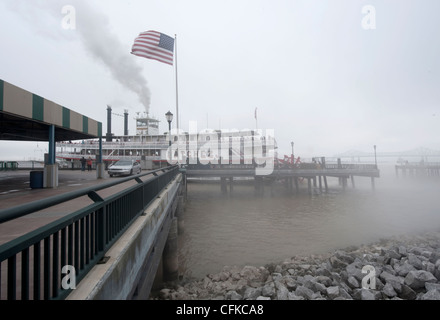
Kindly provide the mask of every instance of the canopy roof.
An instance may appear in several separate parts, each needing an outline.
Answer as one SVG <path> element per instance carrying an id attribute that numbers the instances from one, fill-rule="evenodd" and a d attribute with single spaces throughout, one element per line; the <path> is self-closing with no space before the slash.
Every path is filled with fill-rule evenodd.
<path id="1" fill-rule="evenodd" d="M 49 141 L 49 129 L 51 125 L 55 125 L 55 141 L 63 141 L 85 139 L 97 138 L 102 136 L 102 123 L 87 117 L 35 94 L 20 88 L 0 79 L 0 140 L 37 141 Z"/>

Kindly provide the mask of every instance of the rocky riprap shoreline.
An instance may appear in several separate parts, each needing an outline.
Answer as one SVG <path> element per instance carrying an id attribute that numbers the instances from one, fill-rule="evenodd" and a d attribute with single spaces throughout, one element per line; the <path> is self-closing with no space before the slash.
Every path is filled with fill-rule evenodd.
<path id="1" fill-rule="evenodd" d="M 263 266 L 225 267 L 218 274 L 210 274 L 202 279 L 169 283 L 162 289 L 151 297 L 151 299 L 172 300 L 202 300 L 206 299 L 243 300 L 396 300 L 440 300 L 440 231 L 419 236 L 383 239 L 376 243 L 357 247 L 350 247 L 327 254 L 304 256 L 296 256 L 280 263 Z M 362 281 L 367 274 L 362 272 L 362 268 L 367 265 L 373 266 L 375 274 L 375 289 L 363 288 Z M 364 281 L 364 287 L 373 285 L 370 279 L 366 286 Z"/>

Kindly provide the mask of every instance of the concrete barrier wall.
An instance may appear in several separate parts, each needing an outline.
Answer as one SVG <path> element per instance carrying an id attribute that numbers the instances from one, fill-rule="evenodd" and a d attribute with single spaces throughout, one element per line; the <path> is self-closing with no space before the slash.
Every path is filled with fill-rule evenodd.
<path id="1" fill-rule="evenodd" d="M 145 210 L 144 215 L 140 216 L 136 220 L 106 254 L 109 258 L 105 264 L 98 264 L 89 272 L 67 298 L 67 300 L 88 300 L 92 299 L 103 300 L 122 300 L 131 299 L 145 269 L 145 264 L 152 252 L 162 248 L 154 248 L 158 240 L 156 236 L 164 231 L 165 224 L 169 227 L 176 205 L 179 187 L 183 177 L 179 174 L 161 193 L 159 197 Z"/>

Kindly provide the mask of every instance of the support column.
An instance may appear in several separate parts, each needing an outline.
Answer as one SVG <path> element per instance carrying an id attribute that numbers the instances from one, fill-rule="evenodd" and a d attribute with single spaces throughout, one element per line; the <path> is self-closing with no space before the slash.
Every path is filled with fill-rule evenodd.
<path id="1" fill-rule="evenodd" d="M 328 177 L 324 176 L 324 180 L 325 190 L 327 194 L 328 192 L 328 187 L 327 178 Z"/>
<path id="2" fill-rule="evenodd" d="M 271 196 L 275 195 L 274 194 L 274 190 L 275 178 L 270 178 L 270 182 Z"/>
<path id="3" fill-rule="evenodd" d="M 264 193 L 264 188 L 263 181 L 262 177 L 258 177 L 256 175 L 254 179 L 255 187 L 255 193 L 259 195 L 265 194 Z"/>
<path id="4" fill-rule="evenodd" d="M 296 178 L 295 176 L 294 180 L 296 192 L 297 194 L 299 191 L 299 184 L 297 176 Z"/>
<path id="5" fill-rule="evenodd" d="M 188 189 L 187 178 L 186 173 L 184 176 L 183 174 L 184 188 L 184 192 L 185 202 L 187 199 Z"/>
<path id="6" fill-rule="evenodd" d="M 322 192 L 322 177 L 320 174 L 319 179 L 319 190 L 321 194 Z"/>
<path id="7" fill-rule="evenodd" d="M 97 179 L 101 179 L 104 178 L 105 171 L 105 167 L 103 162 L 102 159 L 102 137 L 99 137 L 99 154 L 97 155 L 96 162 L 96 175 Z"/>
<path id="8" fill-rule="evenodd" d="M 177 218 L 172 218 L 171 224 L 166 244 L 163 253 L 163 275 L 164 281 L 173 281 L 178 279 L 178 237 L 178 233 Z"/>
<path id="9" fill-rule="evenodd" d="M 49 130 L 49 152 L 47 165 L 52 165 L 56 163 L 55 146 L 55 127 L 54 125 L 50 125 Z"/>
<path id="10" fill-rule="evenodd" d="M 354 177 L 355 176 L 351 175 L 351 179 L 352 187 L 355 188 L 355 182 Z"/>
<path id="11" fill-rule="evenodd" d="M 312 194 L 312 189 L 311 182 L 311 178 L 307 178 L 308 182 L 308 192 L 311 196 Z"/>
<path id="12" fill-rule="evenodd" d="M 221 190 L 222 194 L 226 194 L 227 192 L 226 178 L 225 177 L 221 177 Z"/>
<path id="13" fill-rule="evenodd" d="M 50 124 L 49 131 L 49 151 L 48 156 L 46 162 L 44 166 L 43 181 L 43 188 L 54 188 L 58 187 L 58 166 L 56 163 L 55 137 L 55 126 Z"/>

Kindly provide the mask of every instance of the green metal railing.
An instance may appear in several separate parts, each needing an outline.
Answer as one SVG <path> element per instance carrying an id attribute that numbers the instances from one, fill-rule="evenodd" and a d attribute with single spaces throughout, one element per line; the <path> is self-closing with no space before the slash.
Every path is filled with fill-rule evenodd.
<path id="1" fill-rule="evenodd" d="M 68 276 L 61 271 L 64 266 L 74 266 L 76 284 L 103 258 L 105 253 L 130 225 L 133 220 L 143 213 L 145 209 L 158 195 L 161 191 L 179 172 L 178 166 L 172 166 L 131 177 L 79 190 L 8 209 L 0 210 L 0 223 L 7 221 L 86 195 L 95 202 L 62 218 L 0 246 L 0 298 L 11 300 L 20 299 L 24 300 L 57 299 L 65 299 L 72 289 L 62 285 L 63 277 Z M 96 191 L 120 184 L 134 179 L 138 183 L 104 199 L 99 196 Z M 152 176 L 143 182 L 140 178 L 148 175 Z"/>

